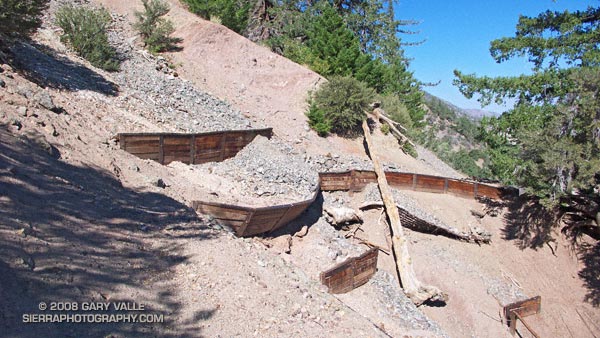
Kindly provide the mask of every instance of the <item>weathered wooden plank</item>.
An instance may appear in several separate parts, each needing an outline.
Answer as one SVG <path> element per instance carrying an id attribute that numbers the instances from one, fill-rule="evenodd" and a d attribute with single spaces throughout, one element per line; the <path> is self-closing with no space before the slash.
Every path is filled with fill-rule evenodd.
<path id="1" fill-rule="evenodd" d="M 444 178 L 436 177 L 435 176 L 417 175 L 417 179 L 415 187 L 416 190 L 421 191 L 437 192 L 442 193 L 444 192 L 445 181 Z"/>
<path id="2" fill-rule="evenodd" d="M 494 199 L 498 199 L 502 197 L 502 192 L 501 188 L 487 185 L 485 184 L 478 184 L 477 194 L 478 196 L 482 196 Z"/>
<path id="3" fill-rule="evenodd" d="M 189 146 L 191 135 L 187 135 L 183 136 L 165 136 L 164 139 L 164 144 L 167 145 L 185 145 Z"/>
<path id="4" fill-rule="evenodd" d="M 297 205 L 290 208 L 284 216 L 279 222 L 278 226 L 282 226 L 290 222 L 299 216 L 312 204 L 313 200 L 310 200 L 310 201 L 303 203 Z"/>
<path id="5" fill-rule="evenodd" d="M 252 211 L 250 210 L 237 210 L 232 208 L 222 207 L 213 206 L 204 204 L 201 202 L 196 202 L 194 209 L 202 213 L 210 215 L 215 218 L 231 220 L 235 220 L 242 221 L 246 220 L 247 215 Z"/>
<path id="6" fill-rule="evenodd" d="M 133 141 L 129 140 L 125 140 L 124 145 L 125 143 L 126 148 L 140 146 L 158 146 L 159 144 L 159 137 L 155 138 L 157 139 L 147 140 Z"/>
<path id="7" fill-rule="evenodd" d="M 509 318 L 511 310 L 519 315 L 519 316 L 524 317 L 539 313 L 541 310 L 541 296 L 537 296 L 521 301 L 509 304 L 503 307 L 503 311 L 505 318 Z"/>
<path id="8" fill-rule="evenodd" d="M 157 134 L 143 135 L 135 135 L 119 134 L 119 137 L 126 141 L 126 143 L 141 142 L 145 142 L 157 140 L 159 139 L 159 135 Z"/>
<path id="9" fill-rule="evenodd" d="M 199 149 L 217 149 L 219 148 L 223 138 L 223 135 L 212 135 L 208 136 L 196 136 L 196 148 Z"/>
<path id="10" fill-rule="evenodd" d="M 190 144 L 184 144 L 186 145 L 181 144 L 183 145 L 164 145 L 164 150 L 166 155 L 167 154 L 170 152 L 185 152 L 189 155 L 191 147 L 190 148 Z"/>
<path id="11" fill-rule="evenodd" d="M 158 144 L 142 145 L 134 145 L 136 146 L 127 145 L 125 149 L 124 150 L 130 153 L 140 153 L 157 152 L 158 154 L 159 148 L 159 144 L 157 143 Z"/>
<path id="12" fill-rule="evenodd" d="M 282 207 L 284 208 L 278 208 L 278 209 L 260 212 L 256 212 L 252 219 L 252 221 L 265 221 L 278 220 L 284 215 L 288 208 L 286 207 Z"/>
<path id="13" fill-rule="evenodd" d="M 272 222 L 261 222 L 250 220 L 250 221 L 244 231 L 244 232 L 240 235 L 245 237 L 267 232 L 271 230 L 276 224 L 276 220 L 270 221 Z"/>
<path id="14" fill-rule="evenodd" d="M 472 197 L 474 196 L 474 188 L 472 183 L 459 180 L 448 179 L 448 184 L 447 193 L 459 196 L 463 196 Z"/>
<path id="15" fill-rule="evenodd" d="M 411 174 L 397 173 L 393 172 L 395 173 L 386 173 L 386 177 L 390 185 L 399 188 L 412 188 L 413 184 L 413 175 Z"/>
<path id="16" fill-rule="evenodd" d="M 321 273 L 320 277 L 322 284 L 328 287 L 328 291 L 335 294 L 344 293 L 352 290 L 362 285 L 368 281 L 377 270 L 377 265 L 378 249 L 373 248 L 358 257 L 350 258 L 343 262 Z"/>
<path id="17" fill-rule="evenodd" d="M 220 160 L 220 155 L 215 155 L 213 156 L 196 156 L 194 162 L 196 164 L 200 164 L 210 162 L 216 162 Z"/>

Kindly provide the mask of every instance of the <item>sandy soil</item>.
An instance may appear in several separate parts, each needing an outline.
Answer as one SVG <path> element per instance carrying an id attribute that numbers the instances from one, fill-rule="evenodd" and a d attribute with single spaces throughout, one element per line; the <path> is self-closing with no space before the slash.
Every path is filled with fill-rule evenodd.
<path id="1" fill-rule="evenodd" d="M 177 130 L 176 125 L 158 124 L 150 117 L 120 103 L 115 96 L 127 95 L 127 87 L 111 92 L 111 75 L 92 68 L 75 56 L 52 55 L 51 78 L 78 80 L 76 88 L 66 89 L 52 82 L 44 90 L 27 75 L 4 65 L 0 77 L 7 85 L 0 89 L 0 277 L 0 331 L 16 337 L 45 336 L 50 332 L 69 337 L 89 336 L 274 336 L 354 337 L 405 336 L 502 337 L 510 335 L 497 314 L 515 287 L 527 296 L 542 295 L 542 314 L 531 318 L 531 325 L 544 337 L 600 337 L 599 255 L 598 243 L 589 243 L 588 251 L 573 252 L 558 233 L 549 245 L 539 245 L 540 229 L 529 223 L 528 212 L 509 202 L 499 207 L 500 215 L 476 220 L 469 209 L 485 210 L 486 204 L 444 195 L 409 192 L 422 208 L 461 230 L 477 225 L 493 233 L 492 244 L 481 246 L 409 231 L 410 247 L 417 274 L 425 282 L 438 286 L 451 296 L 447 306 L 419 308 L 438 324 L 429 322 L 418 310 L 402 308 L 398 289 L 381 289 L 385 274 L 395 276 L 392 257 L 381 253 L 377 278 L 349 294 L 335 297 L 326 293 L 317 281 L 319 272 L 366 248 L 323 223 L 321 216 L 323 203 L 339 203 L 355 207 L 364 201 L 364 193 L 326 193 L 306 215 L 270 238 L 238 239 L 188 209 L 191 199 L 210 198 L 218 185 L 236 186 L 180 164 L 164 166 L 121 152 L 112 137 L 118 132 Z M 253 119 L 273 127 L 279 138 L 310 154 L 342 153 L 365 157 L 361 139 L 321 138 L 306 129 L 304 110 L 306 92 L 322 81 L 317 75 L 254 44 L 220 26 L 193 17 L 173 0 L 171 16 L 177 26 L 177 35 L 184 38 L 183 51 L 171 55 L 182 77 L 232 103 Z M 149 312 L 165 314 L 166 324 L 140 325 L 25 325 L 20 322 L 21 313 L 35 312 L 39 301 L 133 301 L 147 304 Z M 375 134 L 382 158 L 407 171 L 439 175 L 438 171 L 398 150 L 391 138 Z M 378 211 L 368 211 L 358 235 L 389 249 L 385 226 Z M 46 91 L 63 111 L 56 113 L 42 107 L 22 92 L 36 93 Z M 39 33 L 37 40 L 58 52 L 66 51 L 50 29 Z M 132 4 L 123 1 L 101 0 L 104 5 L 131 18 Z M 292 235 L 305 224 L 310 229 L 303 239 Z M 292 241 L 290 254 L 281 242 Z M 167 184 L 163 189 L 156 184 L 159 178 Z"/>

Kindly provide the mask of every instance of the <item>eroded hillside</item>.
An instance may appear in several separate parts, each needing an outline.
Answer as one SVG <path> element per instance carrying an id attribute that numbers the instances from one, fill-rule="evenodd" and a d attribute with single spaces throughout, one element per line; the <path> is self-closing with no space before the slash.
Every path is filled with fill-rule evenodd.
<path id="1" fill-rule="evenodd" d="M 418 276 L 426 283 L 437 285 L 450 295 L 446 307 L 415 307 L 398 287 L 393 258 L 381 251 L 377 274 L 365 285 L 345 295 L 329 295 L 319 281 L 319 272 L 366 250 L 365 240 L 389 251 L 386 226 L 379 210 L 366 211 L 360 228 L 336 229 L 322 216 L 325 206 L 357 206 L 379 198 L 375 185 L 353 194 L 345 192 L 322 193 L 310 209 L 288 226 L 266 236 L 238 239 L 207 215 L 198 215 L 188 207 L 191 201 L 200 199 L 257 205 L 295 201 L 314 188 L 316 172 L 370 168 L 361 139 L 321 138 L 308 129 L 304 113 L 306 93 L 322 80 L 317 75 L 246 40 L 223 27 L 194 17 L 173 0 L 170 16 L 184 42 L 182 51 L 159 59 L 145 52 L 131 28 L 131 2 L 99 1 L 114 12 L 110 39 L 124 60 L 119 73 L 105 73 L 72 54 L 58 39 L 59 30 L 52 24 L 52 12 L 65 1 L 53 1 L 43 26 L 31 44 L 18 43 L 7 52 L 12 65 L 1 64 L 0 112 L 0 186 L 1 286 L 0 325 L 9 336 L 46 336 L 50 331 L 62 336 L 299 336 L 322 337 L 449 336 L 509 337 L 506 326 L 498 321 L 499 303 L 525 296 L 542 295 L 544 312 L 532 322 L 544 336 L 590 335 L 584 324 L 598 318 L 597 309 L 583 300 L 596 292 L 585 277 L 577 278 L 578 272 L 593 279 L 593 259 L 579 265 L 560 236 L 553 248 L 537 246 L 520 235 L 530 228 L 517 204 L 485 205 L 473 200 L 420 192 L 395 192 L 398 203 L 411 206 L 422 218 L 432 218 L 462 230 L 480 227 L 492 234 L 492 244 L 481 246 L 408 230 L 409 243 Z M 176 162 L 165 166 L 122 152 L 114 136 L 121 132 L 196 132 L 273 127 L 276 135 L 270 140 L 259 138 L 237 156 L 225 162 L 192 166 Z M 145 304 L 148 313 L 163 314 L 166 323 L 58 324 L 22 324 L 22 313 L 37 313 L 40 301 L 97 302 L 132 302 Z M 374 132 L 378 153 L 391 170 L 454 176 L 441 165 L 435 167 L 401 153 L 394 138 Z M 478 219 L 469 210 L 487 211 L 491 208 L 499 214 Z M 267 183 L 271 190 L 257 191 Z M 519 239 L 524 252 L 512 239 Z M 178 65 L 173 71 L 167 62 Z"/>

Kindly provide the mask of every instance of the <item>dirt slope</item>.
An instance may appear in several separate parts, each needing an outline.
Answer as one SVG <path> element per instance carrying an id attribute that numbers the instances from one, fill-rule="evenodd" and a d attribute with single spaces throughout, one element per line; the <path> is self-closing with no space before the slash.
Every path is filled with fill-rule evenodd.
<path id="1" fill-rule="evenodd" d="M 176 26 L 175 36 L 183 38 L 182 51 L 168 54 L 173 64 L 178 66 L 176 70 L 182 78 L 230 103 L 253 121 L 272 127 L 278 137 L 310 155 L 341 154 L 349 154 L 362 159 L 366 159 L 362 140 L 351 140 L 333 136 L 326 139 L 318 137 L 307 125 L 306 110 L 308 93 L 316 89 L 319 84 L 325 81 L 322 77 L 306 68 L 271 52 L 265 47 L 257 45 L 223 26 L 202 19 L 188 12 L 179 1 L 169 0 L 171 10 L 168 16 Z M 405 154 L 395 146 L 395 139 L 391 136 L 382 139 L 388 147 L 383 160 L 400 165 L 402 170 L 450 176 L 457 174 L 448 167 L 441 168 L 432 166 Z M 130 22 L 134 21 L 133 13 L 141 8 L 140 3 L 111 0 L 95 0 L 94 2 L 102 5 L 122 15 Z M 129 39 L 135 39 L 135 33 L 128 30 Z"/>
<path id="2" fill-rule="evenodd" d="M 438 286 L 451 295 L 448 306 L 413 308 L 394 281 L 393 260 L 382 253 L 378 273 L 368 284 L 346 295 L 329 296 L 318 283 L 318 273 L 366 248 L 345 236 L 348 231 L 336 231 L 321 217 L 324 204 L 357 206 L 369 198 L 369 193 L 325 193 L 304 217 L 266 238 L 239 239 L 231 236 L 208 218 L 199 217 L 187 207 L 192 199 L 209 199 L 221 186 L 234 195 L 236 185 L 219 173 L 178 164 L 164 166 L 123 153 L 112 137 L 119 131 L 202 131 L 236 127 L 274 126 L 277 141 L 297 147 L 287 155 L 314 157 L 331 153 L 330 159 L 353 157 L 365 159 L 362 140 L 324 139 L 307 130 L 303 108 L 306 92 L 319 82 L 316 74 L 254 45 L 229 30 L 189 15 L 174 1 L 171 16 L 184 40 L 184 51 L 173 54 L 179 77 L 156 69 L 161 62 L 140 50 L 130 26 L 132 2 L 102 0 L 103 4 L 125 16 L 117 16 L 111 40 L 127 58 L 120 73 L 109 74 L 90 67 L 59 42 L 54 27 L 47 24 L 35 38 L 38 48 L 24 45 L 15 49 L 22 70 L 18 72 L 3 64 L 0 77 L 6 84 L 0 91 L 0 281 L 0 331 L 16 337 L 44 336 L 50 332 L 73 337 L 91 334 L 101 336 L 313 336 L 318 337 L 445 336 L 509 337 L 506 326 L 498 322 L 499 299 L 518 292 L 543 296 L 543 314 L 531 322 L 543 336 L 599 337 L 597 261 L 592 255 L 578 262 L 559 235 L 554 257 L 549 248 L 524 245 L 521 250 L 518 232 L 536 231 L 519 220 L 522 212 L 512 206 L 502 206 L 500 216 L 477 221 L 468 210 L 485 208 L 476 201 L 423 193 L 408 193 L 425 211 L 462 230 L 478 225 L 495 234 L 491 245 L 477 246 L 441 237 L 410 232 L 410 245 L 418 276 L 424 281 Z M 97 301 L 124 300 L 147 304 L 150 313 L 164 313 L 167 325 L 25 325 L 19 322 L 21 313 L 35 312 L 39 300 Z M 435 167 L 400 153 L 393 140 L 376 132 L 374 138 L 382 150 L 377 153 L 400 170 L 451 176 L 441 166 Z M 369 211 L 358 235 L 386 247 L 386 228 L 377 211 Z M 233 109 L 204 95 L 203 88 L 234 104 Z M 304 225 L 309 228 L 306 237 L 294 236 Z M 51 9 L 68 0 L 53 1 Z"/>

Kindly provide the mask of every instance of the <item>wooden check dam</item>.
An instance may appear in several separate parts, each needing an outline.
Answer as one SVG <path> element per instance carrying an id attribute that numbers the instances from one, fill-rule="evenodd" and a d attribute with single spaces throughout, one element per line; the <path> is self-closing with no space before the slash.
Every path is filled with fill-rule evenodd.
<path id="1" fill-rule="evenodd" d="M 191 164 L 198 164 L 210 162 L 218 162 L 233 157 L 258 135 L 271 138 L 273 129 L 240 130 L 189 134 L 179 133 L 126 133 L 118 134 L 120 148 L 140 158 L 154 160 L 164 165 L 176 161 Z M 319 185 L 309 200 L 265 207 L 256 207 L 204 201 L 193 201 L 191 207 L 199 213 L 209 215 L 224 225 L 231 227 L 237 236 L 244 237 L 270 232 L 285 225 L 301 215 L 316 199 L 320 191 L 362 191 L 368 184 L 378 182 L 374 171 L 351 170 L 343 172 L 329 172 L 319 173 Z M 464 198 L 475 198 L 482 197 L 497 199 L 510 192 L 508 189 L 466 180 L 461 180 L 436 176 L 397 172 L 384 173 L 391 187 L 401 189 L 453 195 Z M 347 292 L 367 282 L 377 270 L 377 250 L 369 250 L 361 256 L 349 259 L 320 274 L 322 283 L 328 287 L 330 293 L 340 293 Z M 410 222 L 414 222 L 414 216 L 407 215 Z"/>

